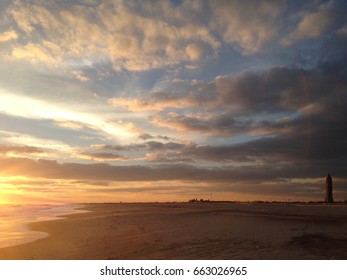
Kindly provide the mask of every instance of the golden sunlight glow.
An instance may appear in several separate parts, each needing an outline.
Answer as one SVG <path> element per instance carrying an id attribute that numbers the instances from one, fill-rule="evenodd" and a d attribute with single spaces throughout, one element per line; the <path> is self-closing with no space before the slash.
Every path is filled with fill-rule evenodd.
<path id="1" fill-rule="evenodd" d="M 47 119 L 52 120 L 55 122 L 73 122 L 77 124 L 82 124 L 95 130 L 100 130 L 118 140 L 126 142 L 130 138 L 134 137 L 134 131 L 129 128 L 128 124 L 124 124 L 121 122 L 105 120 L 94 114 L 76 111 L 76 108 L 70 109 L 60 104 L 55 104 L 27 97 L 21 95 L 5 93 L 0 91 L 0 97 L 2 101 L 0 105 L 0 111 L 10 115 L 34 119 Z M 19 99 L 22 102 L 18 102 Z"/>

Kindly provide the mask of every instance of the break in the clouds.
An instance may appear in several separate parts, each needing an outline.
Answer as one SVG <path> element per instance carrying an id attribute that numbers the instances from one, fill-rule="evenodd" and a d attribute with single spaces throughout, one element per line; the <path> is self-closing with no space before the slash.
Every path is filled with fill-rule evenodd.
<path id="1" fill-rule="evenodd" d="M 28 201 L 117 201 L 182 200 L 200 195 L 215 194 L 214 199 L 322 199 L 324 176 L 331 171 L 336 185 L 336 200 L 346 199 L 346 165 L 347 51 L 346 4 L 343 0 L 299 1 L 178 1 L 54 1 L 9 1 L 0 4 L 0 174 L 0 203 Z"/>

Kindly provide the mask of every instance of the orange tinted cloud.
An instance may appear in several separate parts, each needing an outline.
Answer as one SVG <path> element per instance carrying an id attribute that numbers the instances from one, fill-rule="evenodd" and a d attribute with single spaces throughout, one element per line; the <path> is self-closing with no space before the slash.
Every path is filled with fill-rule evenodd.
<path id="1" fill-rule="evenodd" d="M 10 41 L 14 40 L 18 38 L 18 34 L 14 30 L 10 30 L 2 33 L 0 33 L 0 42 L 3 42 Z"/>
<path id="2" fill-rule="evenodd" d="M 0 145 L 0 154 L 4 154 L 8 156 L 15 155 L 13 156 L 18 156 L 28 154 L 39 154 L 44 153 L 44 151 L 36 147 L 26 146 L 16 146 Z"/>
<path id="3" fill-rule="evenodd" d="M 83 152 L 85 153 L 81 153 L 78 155 L 84 158 L 100 161 L 117 160 L 125 160 L 128 158 L 126 157 L 118 154 L 112 153 L 102 153 L 104 152 L 99 153 Z"/>
<path id="4" fill-rule="evenodd" d="M 142 13 L 121 1 L 114 2 L 106 0 L 93 7 L 92 12 L 90 7 L 71 3 L 68 8 L 58 2 L 38 2 L 28 3 L 16 2 L 6 11 L 26 37 L 33 40 L 23 45 L 18 44 L 12 51 L 11 58 L 18 60 L 28 60 L 32 62 L 42 62 L 49 65 L 59 64 L 65 61 L 71 61 L 84 58 L 89 60 L 100 61 L 106 58 L 112 61 L 114 70 L 119 71 L 125 69 L 131 71 L 142 71 L 180 63 L 191 59 L 195 60 L 201 58 L 201 51 L 197 49 L 198 44 L 202 42 L 208 47 L 211 54 L 219 48 L 220 44 L 211 33 L 207 26 L 202 24 L 203 16 L 203 9 L 192 3 L 187 2 L 184 6 L 177 8 L 172 7 L 169 2 L 158 2 L 156 6 L 157 15 L 153 17 L 152 3 L 143 2 L 137 3 Z M 40 32 L 44 33 L 46 39 L 42 42 L 34 40 Z M 3 35 L 3 41 L 15 38 L 14 33 L 7 33 Z M 186 22 L 186 17 L 193 12 L 196 19 Z M 184 51 L 188 45 L 188 54 Z M 81 78 L 85 76 L 76 76 Z"/>

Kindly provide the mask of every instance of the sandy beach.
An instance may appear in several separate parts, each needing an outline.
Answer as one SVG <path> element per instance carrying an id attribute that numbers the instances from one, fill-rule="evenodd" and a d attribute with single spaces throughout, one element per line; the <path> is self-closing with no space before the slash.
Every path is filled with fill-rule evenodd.
<path id="1" fill-rule="evenodd" d="M 0 259 L 17 259 L 21 260 L 32 259 L 72 259 L 76 260 L 97 259 L 234 259 L 347 259 L 347 205 L 276 204 L 210 203 L 160 203 L 124 204 L 88 204 L 83 208 L 92 212 L 70 215 L 66 219 L 40 222 L 30 224 L 30 229 L 49 233 L 49 237 L 25 244 L 0 249 Z"/>

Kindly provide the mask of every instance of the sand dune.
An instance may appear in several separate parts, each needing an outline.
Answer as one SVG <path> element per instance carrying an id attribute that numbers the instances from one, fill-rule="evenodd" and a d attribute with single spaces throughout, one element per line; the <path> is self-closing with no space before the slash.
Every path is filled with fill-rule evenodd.
<path id="1" fill-rule="evenodd" d="M 71 215 L 66 219 L 34 223 L 29 226 L 34 230 L 48 232 L 49 237 L 31 243 L 0 249 L 0 259 L 163 259 L 347 259 L 347 205 L 305 205 L 283 204 L 243 204 L 199 203 L 195 204 L 181 203 L 150 203 L 148 204 L 88 204 L 85 208 L 93 212 Z"/>

